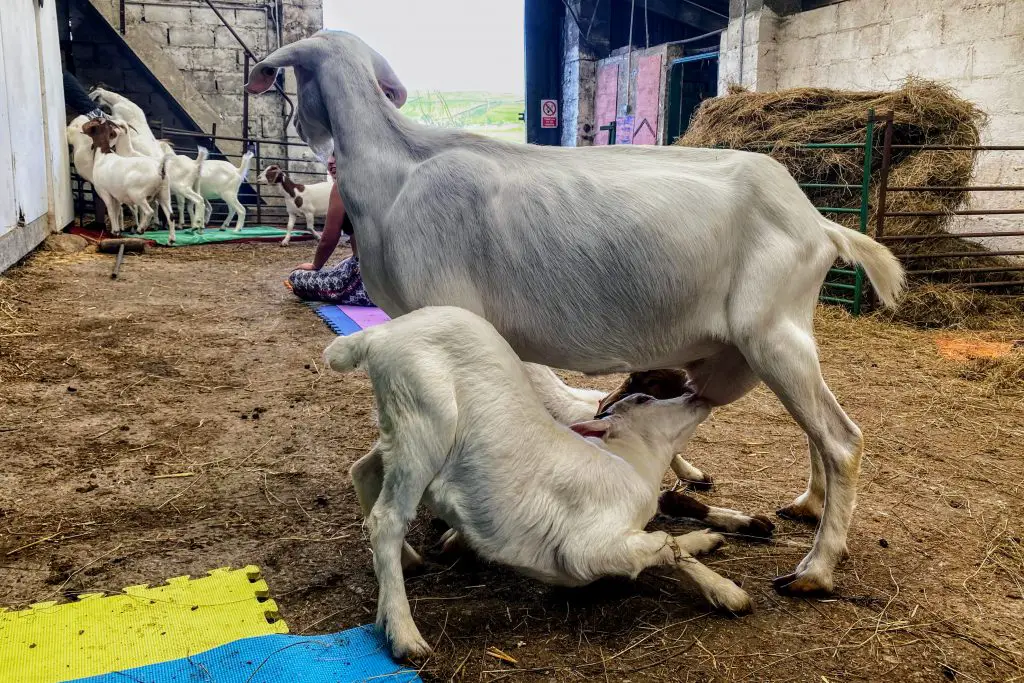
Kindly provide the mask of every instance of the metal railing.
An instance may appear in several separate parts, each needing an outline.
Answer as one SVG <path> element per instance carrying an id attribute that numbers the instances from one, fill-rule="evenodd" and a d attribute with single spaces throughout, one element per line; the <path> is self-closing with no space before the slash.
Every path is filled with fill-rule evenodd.
<path id="1" fill-rule="evenodd" d="M 881 242 L 889 244 L 943 240 L 984 238 L 989 239 L 1024 238 L 1024 229 L 951 232 L 940 230 L 932 233 L 899 235 L 886 233 L 886 218 L 1005 215 L 1024 215 L 1024 194 L 1014 196 L 1020 198 L 1020 206 L 1014 208 L 986 209 L 969 208 L 944 211 L 892 211 L 888 209 L 890 193 L 919 193 L 946 194 L 970 192 L 1024 192 L 1023 185 L 928 186 L 891 186 L 889 180 L 894 150 L 917 151 L 966 151 L 978 153 L 1001 152 L 1024 152 L 1024 145 L 929 145 L 893 144 L 892 113 L 886 117 L 887 124 L 881 148 L 882 160 L 879 176 L 874 238 Z M 900 255 L 900 260 L 904 263 L 908 277 L 950 281 L 959 286 L 980 289 L 1020 290 L 1024 294 L 1024 249 L 986 249 L 966 250 L 960 247 L 949 251 Z M 1017 258 L 1016 262 L 1006 261 L 999 265 L 951 267 L 920 267 L 915 262 L 946 259 L 990 261 L 994 256 L 1003 259 L 1010 257 Z M 971 280 L 975 275 L 1022 273 L 1018 278 L 977 281 Z"/>

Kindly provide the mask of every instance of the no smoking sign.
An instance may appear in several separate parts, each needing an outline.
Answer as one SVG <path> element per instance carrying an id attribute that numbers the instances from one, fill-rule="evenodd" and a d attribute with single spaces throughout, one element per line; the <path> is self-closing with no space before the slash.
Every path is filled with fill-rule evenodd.
<path id="1" fill-rule="evenodd" d="M 541 99 L 541 128 L 558 128 L 558 104 L 556 99 Z"/>

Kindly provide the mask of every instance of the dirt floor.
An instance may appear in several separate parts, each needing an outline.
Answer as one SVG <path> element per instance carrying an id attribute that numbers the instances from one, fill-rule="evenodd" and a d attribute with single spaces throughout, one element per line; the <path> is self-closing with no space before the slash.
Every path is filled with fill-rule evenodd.
<path id="1" fill-rule="evenodd" d="M 375 441 L 371 393 L 365 376 L 324 374 L 319 355 L 333 336 L 309 309 L 293 300 L 281 283 L 290 266 L 309 259 L 311 247 L 261 244 L 156 250 L 126 260 L 120 280 L 110 281 L 111 255 L 39 253 L 0 279 L 0 604 L 11 608 L 93 592 L 249 564 L 261 566 L 292 633 L 326 633 L 374 621 L 376 586 L 347 467 Z M 452 566 L 436 564 L 406 582 L 418 625 L 437 653 L 422 665 L 427 680 L 795 680 L 1012 680 L 1024 674 L 1024 393 L 1020 384 L 997 387 L 935 352 L 939 334 L 823 311 L 818 318 L 823 368 L 829 384 L 867 438 L 849 558 L 837 573 L 837 595 L 823 600 L 784 599 L 772 592 L 771 579 L 792 569 L 810 544 L 813 528 L 779 519 L 773 543 L 733 540 L 706 562 L 745 587 L 757 603 L 753 614 L 736 619 L 713 614 L 669 573 L 647 572 L 637 581 L 608 580 L 580 590 L 554 590 L 505 570 L 464 560 Z M 701 427 L 688 457 L 716 478 L 717 488 L 702 500 L 751 512 L 771 513 L 803 489 L 808 463 L 801 432 L 770 393 L 760 388 Z M 415 546 L 432 546 L 441 534 L 424 513 L 409 537 Z M 1024 336 L 1020 329 L 976 335 L 1003 341 Z M 574 380 L 580 384 L 610 388 L 617 379 Z M 495 647 L 517 660 L 513 665 L 486 653 Z M 653 527 L 683 528 L 659 519 Z"/>

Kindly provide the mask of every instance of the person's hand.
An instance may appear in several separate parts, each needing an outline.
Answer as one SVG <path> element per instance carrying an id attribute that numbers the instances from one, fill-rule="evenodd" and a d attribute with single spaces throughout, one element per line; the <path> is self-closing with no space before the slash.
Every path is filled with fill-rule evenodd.
<path id="1" fill-rule="evenodd" d="M 310 262 L 311 263 L 304 263 L 297 266 L 295 270 L 299 270 L 314 271 L 319 270 L 314 264 Z"/>

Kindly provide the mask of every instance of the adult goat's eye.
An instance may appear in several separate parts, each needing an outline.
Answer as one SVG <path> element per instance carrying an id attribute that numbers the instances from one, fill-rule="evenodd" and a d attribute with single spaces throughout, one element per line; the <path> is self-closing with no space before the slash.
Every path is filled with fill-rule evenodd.
<path id="1" fill-rule="evenodd" d="M 637 398 L 636 403 L 638 405 L 642 405 L 650 402 L 654 400 L 654 397 L 647 395 L 641 395 Z"/>
<path id="2" fill-rule="evenodd" d="M 389 100 L 394 101 L 394 93 L 390 91 L 385 91 L 386 96 Z"/>

